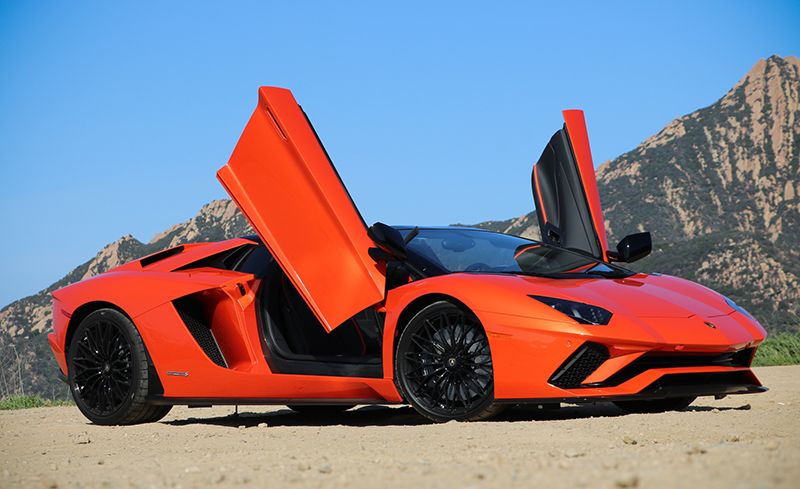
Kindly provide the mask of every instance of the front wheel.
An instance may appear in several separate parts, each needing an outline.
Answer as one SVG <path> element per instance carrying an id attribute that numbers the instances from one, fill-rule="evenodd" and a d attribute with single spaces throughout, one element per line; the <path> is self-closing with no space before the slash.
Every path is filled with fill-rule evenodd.
<path id="1" fill-rule="evenodd" d="M 93 423 L 103 425 L 125 425 L 156 421 L 164 417 L 169 411 L 171 406 L 152 405 L 146 401 L 150 382 L 147 356 L 144 344 L 133 323 L 124 314 L 112 309 L 101 309 L 88 315 L 78 326 L 70 342 L 67 356 L 70 391 L 80 411 Z"/>
<path id="2" fill-rule="evenodd" d="M 651 400 L 619 401 L 612 403 L 619 408 L 629 413 L 657 413 L 671 411 L 680 411 L 686 409 L 697 397 L 675 397 L 673 398 Z"/>
<path id="3" fill-rule="evenodd" d="M 439 301 L 424 308 L 411 319 L 399 338 L 395 358 L 395 381 L 405 400 L 422 415 L 436 422 L 444 422 L 452 420 L 468 421 L 485 419 L 499 412 L 500 406 L 494 404 L 493 373 L 492 359 L 487 336 L 477 317 L 466 309 L 448 301 Z"/>

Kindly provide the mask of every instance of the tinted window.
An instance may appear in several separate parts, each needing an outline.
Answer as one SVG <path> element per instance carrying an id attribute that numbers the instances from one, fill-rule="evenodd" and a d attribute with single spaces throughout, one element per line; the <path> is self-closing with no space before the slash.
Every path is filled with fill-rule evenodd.
<path id="1" fill-rule="evenodd" d="M 271 255 L 266 247 L 262 243 L 252 249 L 248 254 L 241 259 L 239 263 L 235 266 L 235 270 L 244 273 L 249 273 L 254 275 L 259 278 L 263 278 L 266 274 L 267 268 L 272 259 Z"/>
<path id="2" fill-rule="evenodd" d="M 441 269 L 440 273 L 469 272 L 515 273 L 536 275 L 590 273 L 623 273 L 624 270 L 609 264 L 602 265 L 609 270 L 599 270 L 596 265 L 602 263 L 589 256 L 561 248 L 506 234 L 477 230 L 451 229 L 420 229 L 419 233 L 408 243 L 409 257 L 419 268 L 432 269 Z M 400 230 L 405 236 L 411 230 Z"/>

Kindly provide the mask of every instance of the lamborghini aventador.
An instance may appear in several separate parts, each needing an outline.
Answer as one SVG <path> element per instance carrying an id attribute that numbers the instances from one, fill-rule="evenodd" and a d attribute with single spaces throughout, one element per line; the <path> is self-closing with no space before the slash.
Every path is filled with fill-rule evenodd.
<path id="1" fill-rule="evenodd" d="M 539 241 L 473 228 L 366 225 L 307 117 L 288 89 L 261 87 L 258 104 L 227 164 L 218 171 L 218 178 L 257 234 L 219 242 L 185 244 L 136 260 L 53 292 L 53 330 L 48 341 L 80 411 L 96 424 L 129 424 L 158 421 L 175 405 L 286 404 L 296 410 L 338 411 L 360 404 L 408 404 L 433 421 L 487 419 L 507 405 L 609 401 L 630 413 L 685 409 L 697 396 L 721 396 L 765 391 L 749 366 L 766 332 L 753 317 L 731 300 L 701 285 L 667 275 L 637 273 L 622 267 L 651 253 L 650 233 L 635 233 L 609 248 L 583 112 L 563 111 L 565 123 L 547 143 L 532 172 L 532 190 L 541 237 Z"/>

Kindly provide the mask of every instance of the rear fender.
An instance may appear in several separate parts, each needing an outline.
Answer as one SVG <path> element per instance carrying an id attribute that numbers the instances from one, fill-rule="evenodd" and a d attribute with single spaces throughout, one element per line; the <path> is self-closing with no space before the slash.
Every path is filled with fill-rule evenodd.
<path id="1" fill-rule="evenodd" d="M 254 280 L 253 275 L 230 271 L 211 269 L 199 269 L 192 271 L 170 272 L 142 272 L 128 271 L 108 272 L 55 291 L 52 295 L 60 303 L 64 314 L 70 316 L 81 305 L 91 302 L 105 302 L 113 304 L 120 308 L 133 319 L 156 307 L 181 297 L 204 290 L 216 288 L 237 288 L 240 284 L 248 291 Z"/>
<path id="2" fill-rule="evenodd" d="M 253 275 L 221 270 L 201 269 L 196 271 L 176 272 L 144 272 L 128 271 L 108 272 L 63 288 L 53 293 L 53 333 L 48 337 L 62 371 L 66 374 L 66 354 L 70 333 L 79 323 L 85 312 L 104 307 L 110 307 L 118 310 L 130 318 L 139 331 L 146 345 L 151 345 L 151 332 L 142 327 L 140 318 L 149 312 L 170 304 L 173 300 L 190 295 L 207 292 L 218 295 L 228 295 L 231 299 L 231 304 L 238 304 L 237 309 L 244 309 L 254 301 L 253 287 L 254 279 Z M 159 329 L 171 329 L 170 324 L 180 324 L 180 321 L 159 324 Z"/>

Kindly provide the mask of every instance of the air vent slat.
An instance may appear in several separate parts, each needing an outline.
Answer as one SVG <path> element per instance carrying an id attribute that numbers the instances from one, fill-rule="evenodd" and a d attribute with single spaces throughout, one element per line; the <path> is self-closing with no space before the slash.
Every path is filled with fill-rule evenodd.
<path id="1" fill-rule="evenodd" d="M 610 358 L 608 350 L 605 346 L 594 343 L 585 343 L 559 367 L 549 380 L 549 383 L 563 389 L 574 388 L 580 387 L 583 381 L 587 378 L 603 363 Z"/>
<path id="2" fill-rule="evenodd" d="M 227 368 L 227 364 L 223 355 L 214 337 L 210 326 L 198 312 L 197 308 L 193 307 L 191 303 L 184 302 L 179 300 L 174 302 L 176 310 L 192 336 L 210 360 L 219 366 Z"/>

